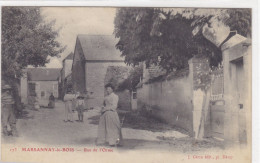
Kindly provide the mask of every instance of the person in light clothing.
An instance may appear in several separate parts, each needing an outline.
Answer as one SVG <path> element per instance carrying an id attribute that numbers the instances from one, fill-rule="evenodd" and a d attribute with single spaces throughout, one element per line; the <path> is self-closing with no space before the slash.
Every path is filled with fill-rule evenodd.
<path id="1" fill-rule="evenodd" d="M 112 85 L 113 84 L 108 84 L 105 86 L 107 93 L 106 97 L 105 95 L 104 103 L 104 107 L 102 108 L 101 115 L 98 128 L 98 134 L 97 139 L 96 141 L 97 145 L 102 145 L 107 143 L 111 146 L 115 146 L 121 144 L 122 138 L 121 128 L 120 123 L 119 117 L 117 112 L 118 100 L 118 96 L 113 92 L 114 88 Z"/>
<path id="2" fill-rule="evenodd" d="M 77 97 L 76 104 L 76 109 L 78 113 L 78 122 L 83 122 L 84 114 L 84 110 L 86 106 L 85 103 L 85 99 L 83 94 L 81 94 Z"/>
<path id="3" fill-rule="evenodd" d="M 65 117 L 64 122 L 73 122 L 73 114 L 74 110 L 72 104 L 75 99 L 76 99 L 77 95 L 73 94 L 73 92 L 72 91 L 68 91 L 66 95 L 65 93 L 64 99 L 65 105 Z"/>

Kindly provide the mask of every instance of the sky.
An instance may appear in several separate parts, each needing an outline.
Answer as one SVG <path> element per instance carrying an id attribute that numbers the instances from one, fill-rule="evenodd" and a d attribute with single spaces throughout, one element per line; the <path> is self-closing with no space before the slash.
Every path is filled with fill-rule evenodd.
<path id="1" fill-rule="evenodd" d="M 113 21 L 114 23 L 114 19 L 116 12 L 116 8 L 92 7 L 41 7 L 41 13 L 46 21 L 56 20 L 54 28 L 59 30 L 59 36 L 57 39 L 62 45 L 67 46 L 66 50 L 62 53 L 60 58 L 49 58 L 51 59 L 49 64 L 46 64 L 46 67 L 51 68 L 61 68 L 62 64 L 61 63 L 64 58 L 71 52 L 75 52 L 74 51 L 76 40 L 77 34 L 108 35 L 113 35 L 114 26 Z"/>
<path id="2" fill-rule="evenodd" d="M 62 68 L 62 60 L 69 54 L 74 51 L 76 40 L 78 34 L 88 34 L 95 35 L 93 34 L 102 35 L 112 35 L 114 28 L 114 20 L 116 12 L 116 8 L 102 7 L 41 7 L 41 13 L 45 20 L 45 21 L 49 22 L 53 20 L 57 20 L 56 21 L 54 28 L 58 30 L 59 28 L 59 36 L 57 39 L 63 46 L 67 46 L 66 50 L 62 53 L 60 58 L 50 58 L 50 63 L 45 65 L 48 68 Z M 210 40 L 216 40 L 212 42 L 217 45 L 226 38 L 229 33 L 229 29 L 225 28 L 217 22 L 212 22 L 212 27 L 206 27 L 205 30 L 208 33 L 206 38 Z M 195 13 L 199 15 L 202 14 L 207 14 L 215 11 L 217 15 L 220 10 L 216 9 L 206 9 L 204 10 L 198 10 L 203 13 Z M 175 7 L 174 11 L 179 11 L 183 10 L 182 8 L 176 9 Z M 216 37 L 220 35 L 222 37 Z"/>

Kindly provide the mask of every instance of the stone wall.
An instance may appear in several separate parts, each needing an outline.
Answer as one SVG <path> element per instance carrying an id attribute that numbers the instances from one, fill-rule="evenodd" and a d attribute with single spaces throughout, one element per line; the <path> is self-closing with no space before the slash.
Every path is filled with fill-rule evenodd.
<path id="1" fill-rule="evenodd" d="M 79 40 L 77 40 L 75 49 L 74 54 L 74 60 L 72 66 L 72 76 L 73 90 L 79 92 L 85 91 L 86 90 L 85 81 L 85 59 L 83 55 L 83 52 L 80 46 L 79 45 Z"/>
<path id="2" fill-rule="evenodd" d="M 184 129 L 192 134 L 192 114 L 191 83 L 189 79 L 189 76 L 186 72 L 186 75 L 176 77 L 167 81 L 156 82 L 149 84 L 143 84 L 143 86 L 137 90 L 138 109 L 142 109 L 144 108 L 150 112 L 152 116 L 160 119 L 165 122 L 170 124 Z"/>
<path id="3" fill-rule="evenodd" d="M 149 113 L 155 117 L 160 119 L 165 122 L 170 124 L 181 128 L 189 132 L 190 135 L 198 138 L 199 132 L 201 137 L 204 137 L 206 132 L 209 130 L 208 126 L 209 122 L 209 118 L 203 115 L 208 115 L 209 101 L 209 97 L 207 100 L 204 89 L 209 78 L 203 77 L 208 75 L 209 69 L 209 64 L 206 58 L 195 57 L 189 60 L 189 67 L 187 68 L 172 74 L 167 77 L 166 76 L 166 80 L 160 81 L 154 81 L 150 83 L 144 83 L 141 88 L 138 88 L 137 93 L 138 105 L 138 109 L 145 109 Z M 149 74 L 144 74 L 145 81 L 149 81 Z M 144 71 L 144 73 L 149 73 L 148 71 Z"/>
<path id="4" fill-rule="evenodd" d="M 85 86 L 86 84 L 86 89 L 88 89 L 88 91 L 93 92 L 93 98 L 96 100 L 90 100 L 94 103 L 91 105 L 96 106 L 102 106 L 104 97 L 105 90 L 104 88 L 105 84 L 104 84 L 106 72 L 107 72 L 107 68 L 110 66 L 126 66 L 124 62 L 97 62 L 93 61 L 91 62 L 86 62 L 85 67 L 86 71 L 85 76 L 86 81 Z"/>

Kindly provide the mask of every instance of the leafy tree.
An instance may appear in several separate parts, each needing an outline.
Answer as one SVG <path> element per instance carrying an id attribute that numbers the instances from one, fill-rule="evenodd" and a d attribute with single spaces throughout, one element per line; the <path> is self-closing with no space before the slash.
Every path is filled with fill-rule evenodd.
<path id="1" fill-rule="evenodd" d="M 227 12 L 229 16 L 224 23 L 229 26 L 231 30 L 237 30 L 238 33 L 246 37 L 248 36 L 251 37 L 251 25 L 252 27 L 251 18 L 251 9 L 228 9 Z"/>
<path id="2" fill-rule="evenodd" d="M 115 27 L 114 34 L 120 39 L 116 47 L 121 51 L 123 56 L 125 56 L 125 62 L 131 65 L 136 65 L 140 62 L 145 61 L 148 67 L 151 63 L 158 64 L 169 72 L 175 70 L 181 69 L 187 66 L 190 58 L 196 54 L 200 53 L 209 57 L 211 66 L 216 66 L 222 59 L 220 48 L 216 46 L 203 36 L 203 28 L 206 25 L 211 26 L 212 22 L 218 21 L 229 26 L 231 30 L 237 30 L 239 34 L 241 34 L 245 36 L 251 33 L 251 10 L 245 9 L 184 9 L 170 8 L 172 9 L 164 8 L 119 8 L 114 21 Z"/>
<path id="3" fill-rule="evenodd" d="M 61 46 L 61 44 L 55 40 L 58 35 L 58 31 L 53 30 L 54 21 L 48 23 L 44 21 L 40 13 L 40 7 L 3 7 L 2 10 L 2 76 L 12 78 L 16 77 L 18 78 L 22 76 L 22 70 L 29 65 L 38 66 L 43 66 L 50 61 L 47 58 L 47 56 L 57 56 L 66 48 Z"/>
<path id="4" fill-rule="evenodd" d="M 143 67 L 144 66 L 141 65 L 137 66 L 132 69 L 131 70 L 128 77 L 124 81 L 119 84 L 118 88 L 119 92 L 120 90 L 124 90 L 126 89 L 130 91 L 132 91 L 136 89 L 136 87 L 140 81 L 140 77 L 141 79 L 143 75 Z"/>

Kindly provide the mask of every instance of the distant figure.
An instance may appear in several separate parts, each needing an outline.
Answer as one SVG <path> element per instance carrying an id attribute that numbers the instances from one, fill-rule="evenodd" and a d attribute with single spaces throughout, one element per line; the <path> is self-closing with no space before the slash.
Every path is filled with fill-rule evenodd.
<path id="1" fill-rule="evenodd" d="M 53 94 L 52 92 L 49 98 L 49 102 L 48 107 L 53 108 L 55 107 L 55 96 L 54 98 Z"/>
<path id="2" fill-rule="evenodd" d="M 34 107 L 36 110 L 40 109 L 39 99 L 37 95 L 35 97 Z"/>
<path id="3" fill-rule="evenodd" d="M 117 112 L 118 100 L 118 96 L 113 92 L 114 88 L 111 84 L 107 84 L 105 87 L 108 95 L 106 97 L 105 95 L 104 103 L 104 107 L 102 108 L 101 115 L 98 128 L 98 133 L 97 142 L 96 140 L 97 145 L 102 145 L 107 143 L 111 146 L 115 146 L 119 144 L 120 143 L 121 145 L 122 137 L 120 122 L 119 117 Z"/>
<path id="4" fill-rule="evenodd" d="M 18 136 L 16 126 L 16 119 L 14 109 L 14 105 L 15 103 L 12 90 L 13 91 L 12 87 L 3 80 L 2 81 L 2 85 L 1 102 L 1 115 L 3 131 L 3 135 L 7 136 L 9 135 Z M 11 130 L 9 133 L 7 129 L 8 125 L 10 126 Z"/>
<path id="5" fill-rule="evenodd" d="M 83 94 L 81 94 L 77 97 L 76 104 L 76 109 L 78 113 L 78 122 L 83 122 L 84 114 L 85 106 L 86 108 L 85 101 L 84 102 L 85 98 Z"/>
<path id="6" fill-rule="evenodd" d="M 65 107 L 65 117 L 64 122 L 73 122 L 73 114 L 74 110 L 72 104 L 72 102 L 76 99 L 76 95 L 75 94 L 74 95 L 72 91 L 68 91 L 65 95 L 64 97 Z"/>

